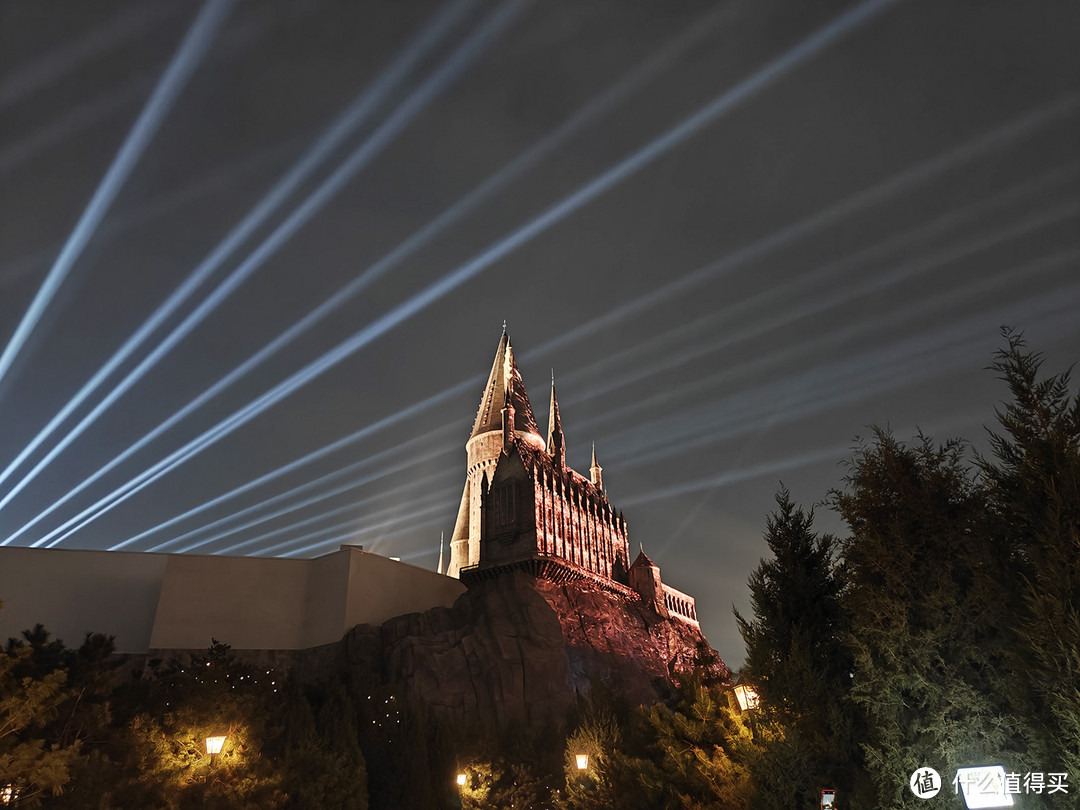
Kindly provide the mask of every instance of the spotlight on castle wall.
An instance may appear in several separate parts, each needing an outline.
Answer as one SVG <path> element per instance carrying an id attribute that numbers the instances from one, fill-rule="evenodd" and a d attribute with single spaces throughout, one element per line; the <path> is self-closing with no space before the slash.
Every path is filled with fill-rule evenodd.
<path id="1" fill-rule="evenodd" d="M 588 754 L 577 754 L 575 758 L 576 758 L 576 766 L 579 771 L 583 771 L 588 768 L 589 758 Z"/>
<path id="2" fill-rule="evenodd" d="M 751 686 L 744 683 L 739 683 L 734 686 L 735 693 L 741 711 L 751 711 L 756 710 L 759 706 L 759 697 L 755 689 Z"/>
<path id="3" fill-rule="evenodd" d="M 221 752 L 226 736 L 212 736 L 206 738 L 205 742 L 207 754 L 211 756 L 218 754 Z"/>

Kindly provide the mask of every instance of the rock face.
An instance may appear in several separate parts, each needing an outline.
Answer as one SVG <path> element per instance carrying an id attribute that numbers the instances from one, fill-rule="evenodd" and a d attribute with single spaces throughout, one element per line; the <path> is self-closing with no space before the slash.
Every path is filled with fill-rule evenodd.
<path id="1" fill-rule="evenodd" d="M 433 715 L 462 727 L 492 732 L 562 721 L 580 694 L 587 694 L 594 679 L 602 679 L 634 703 L 651 703 L 661 698 L 669 687 L 672 672 L 692 667 L 702 648 L 711 651 L 699 630 L 678 620 L 662 618 L 641 602 L 631 601 L 585 583 L 557 585 L 520 572 L 513 572 L 472 586 L 453 606 L 394 618 L 379 627 L 359 625 L 342 640 L 347 664 L 375 669 L 386 679 L 404 683 L 411 696 L 426 705 Z M 726 667 L 717 662 L 717 676 L 727 677 Z"/>

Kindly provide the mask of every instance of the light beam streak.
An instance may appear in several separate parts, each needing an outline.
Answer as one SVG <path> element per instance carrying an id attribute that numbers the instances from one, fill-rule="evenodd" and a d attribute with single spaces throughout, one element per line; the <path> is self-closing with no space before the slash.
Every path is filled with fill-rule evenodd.
<path id="1" fill-rule="evenodd" d="M 374 82 L 360 94 L 296 164 L 274 186 L 183 282 L 112 356 L 0 474 L 0 483 L 4 482 L 35 450 L 223 264 L 353 132 L 364 123 L 439 41 L 443 34 L 464 15 L 477 0 L 456 0 L 441 11 Z M 295 231 L 307 219 L 296 212 L 281 226 L 192 313 L 180 324 L 34 466 L 0 501 L 1 510 L 87 428 L 254 271 L 284 239 L 289 226 Z M 372 157 L 376 138 L 373 134 L 354 155 L 355 171 L 361 167 L 357 156 Z M 317 192 L 308 198 L 307 218 L 315 213 Z M 384 139 L 397 133 L 384 125 L 380 130 Z M 328 180 L 319 190 L 331 187 Z"/>
<path id="2" fill-rule="evenodd" d="M 416 517 L 437 512 L 446 513 L 454 504 L 444 496 L 437 501 L 423 508 L 416 508 L 418 501 L 414 498 L 406 498 L 403 502 L 374 513 L 358 516 L 344 523 L 321 529 L 306 535 L 296 536 L 261 550 L 262 554 L 269 555 L 327 532 L 339 530 L 348 526 L 354 526 L 353 535 L 395 527 Z M 340 509 L 334 510 L 249 540 L 228 549 L 213 553 L 223 555 L 229 552 L 254 545 L 267 537 L 294 530 L 317 521 L 387 496 L 381 495 L 372 497 Z M 408 512 L 403 517 L 400 513 L 404 511 Z M 387 515 L 394 516 L 382 520 Z M 425 500 L 431 500 L 432 495 Z"/>
<path id="3" fill-rule="evenodd" d="M 818 366 L 779 382 L 727 397 L 721 410 L 711 405 L 688 409 L 669 418 L 658 420 L 630 431 L 648 436 L 635 446 L 619 441 L 619 452 L 629 466 L 638 466 L 752 431 L 759 414 L 778 399 L 787 398 L 798 406 L 787 409 L 784 421 L 789 423 L 840 405 L 847 405 L 897 388 L 938 377 L 969 364 L 973 351 L 981 346 L 986 335 L 1023 312 L 1026 320 L 1038 320 L 1043 328 L 1063 329 L 1075 324 L 1075 317 L 1069 318 L 1080 298 L 1080 284 L 1027 298 L 1018 305 L 1010 304 L 987 313 L 980 312 L 946 328 L 898 341 L 882 349 L 862 352 L 843 362 Z M 933 367 L 928 366 L 925 355 L 932 352 L 936 358 Z M 661 448 L 649 453 L 649 447 Z"/>
<path id="4" fill-rule="evenodd" d="M 948 170 L 970 162 L 1037 131 L 1080 108 L 1080 93 L 1069 93 L 1024 114 L 949 151 L 922 162 L 875 185 L 734 251 L 718 260 L 595 317 L 537 348 L 522 354 L 521 359 L 527 363 L 533 356 L 572 344 L 664 302 L 685 294 L 779 248 L 838 223 L 870 206 L 879 204 Z"/>
<path id="5" fill-rule="evenodd" d="M 1028 196 L 1070 183 L 1080 176 L 1080 161 L 1060 165 L 1037 177 L 1019 183 L 975 203 L 945 212 L 926 223 L 892 236 L 843 258 L 822 265 L 780 288 L 772 288 L 727 306 L 637 345 L 621 351 L 562 376 L 564 383 L 580 379 L 596 381 L 622 363 L 632 366 L 634 372 L 644 375 L 654 373 L 645 368 L 638 358 L 687 341 L 693 342 L 689 350 L 681 347 L 676 356 L 666 355 L 663 368 L 670 368 L 673 362 L 683 364 L 708 352 L 712 352 L 762 333 L 766 321 L 776 327 L 788 324 L 810 313 L 801 306 L 811 294 L 842 277 L 844 273 L 875 263 L 903 248 L 905 252 L 962 225 L 975 222 L 995 210 L 1022 200 Z M 740 316 L 751 321 L 750 331 L 704 344 L 697 335 L 714 332 L 716 328 Z M 605 388 L 595 386 L 583 396 L 569 396 L 567 404 L 591 398 L 641 378 L 625 375 Z M 776 318 L 775 313 L 781 308 L 788 317 Z M 866 284 L 861 277 L 852 283 Z"/>
<path id="6" fill-rule="evenodd" d="M 623 101 L 638 87 L 670 65 L 682 52 L 700 40 L 730 15 L 726 7 L 718 13 L 711 14 L 668 43 L 617 84 L 589 102 L 578 112 L 550 134 L 532 146 L 426 226 L 405 241 L 215 384 L 135 445 L 136 449 L 141 448 L 257 366 L 287 346 L 369 285 L 448 227 L 458 221 L 583 129 L 597 120 Z M 68 436 L 76 436 L 114 400 L 106 400 Z M 2 509 L 31 480 L 29 475 L 0 502 Z M 152 354 L 140 367 L 131 372 L 128 379 L 136 379 L 157 360 Z M 35 468 L 34 475 L 68 445 L 63 442 Z M 211 308 L 216 305 L 215 293 L 203 304 Z M 199 321 L 198 310 L 192 316 L 192 326 Z M 254 269 L 247 263 L 237 273 Z"/>
<path id="7" fill-rule="evenodd" d="M 189 459 L 380 336 L 425 308 L 604 193 L 632 176 L 655 160 L 679 146 L 706 126 L 714 122 L 838 40 L 869 21 L 899 0 L 864 0 L 749 77 L 704 106 L 695 113 L 510 234 L 502 238 L 473 258 L 377 320 L 235 413 L 88 508 L 71 521 L 80 520 L 96 512 L 83 526 L 110 510 L 152 481 Z M 35 546 L 47 541 L 42 537 Z"/>
<path id="8" fill-rule="evenodd" d="M 1 509 L 150 367 L 241 282 L 245 273 L 258 266 L 350 180 L 354 174 L 392 140 L 423 108 L 464 71 L 501 32 L 530 4 L 532 0 L 510 0 L 485 20 L 439 69 L 403 102 L 395 111 L 279 228 L 275 230 L 245 262 L 210 295 L 59 443 L 0 501 Z M 332 364 L 326 365 L 315 374 L 308 372 L 308 367 L 188 444 L 184 453 L 171 455 L 171 466 L 148 470 L 121 488 L 125 490 L 118 503 L 200 451 L 229 433 L 291 392 L 291 381 L 306 374 L 305 383 L 348 355 L 340 353 Z M 79 486 L 84 488 L 184 418 L 308 327 L 312 312 L 124 451 Z M 100 515 L 112 509 L 113 504 L 102 509 Z M 49 512 L 59 506 L 58 502 L 49 507 Z"/>
<path id="9" fill-rule="evenodd" d="M 306 465 L 322 459 L 385 429 L 409 419 L 456 396 L 460 395 L 484 383 L 487 374 L 475 376 L 405 408 L 331 443 L 184 512 L 113 546 L 108 550 L 120 550 L 150 535 L 209 510 L 223 503 L 274 481 Z M 32 526 L 26 523 L 12 538 L 20 535 Z"/>
<path id="10" fill-rule="evenodd" d="M 823 278 L 834 275 L 837 268 L 848 269 L 880 254 L 882 245 L 876 245 L 847 259 L 828 264 L 791 285 L 785 292 L 797 302 L 780 308 L 775 304 L 776 292 L 765 292 L 739 303 L 720 315 L 720 320 L 739 312 L 753 311 L 755 305 L 766 313 L 751 319 L 751 327 L 705 342 L 697 342 L 690 348 L 656 363 L 638 366 L 632 371 L 569 399 L 568 403 L 593 398 L 732 346 L 829 310 L 843 304 L 913 279 L 934 269 L 1060 222 L 1069 220 L 1080 214 L 1080 200 L 1074 199 L 1026 217 L 1007 227 L 996 227 L 929 255 L 918 257 L 895 264 L 887 269 L 846 281 L 833 295 L 815 300 L 813 292 L 827 287 L 821 283 Z"/>
<path id="11" fill-rule="evenodd" d="M 35 156 L 93 126 L 140 97 L 154 84 L 152 80 L 142 76 L 135 76 L 104 92 L 97 94 L 86 101 L 65 110 L 63 114 L 0 150 L 0 176 L 14 171 L 23 164 L 32 160 Z"/>
<path id="12" fill-rule="evenodd" d="M 727 471 L 718 475 L 700 478 L 695 480 L 653 490 L 647 493 L 621 499 L 625 507 L 631 507 L 705 490 L 711 490 L 766 476 L 770 476 L 830 460 L 838 460 L 850 453 L 851 445 L 847 443 L 818 449 L 778 459 L 774 459 Z"/>
<path id="13" fill-rule="evenodd" d="M 2 382 L 56 292 L 94 233 L 111 204 L 133 170 L 192 73 L 203 57 L 232 6 L 233 0 L 207 0 L 151 96 L 62 250 L 0 356 L 0 382 Z"/>
<path id="14" fill-rule="evenodd" d="M 103 24 L 74 41 L 52 50 L 17 71 L 11 71 L 0 83 L 0 109 L 7 107 L 29 94 L 54 83 L 84 62 L 133 38 L 138 37 L 175 15 L 177 8 L 166 5 L 148 4 L 126 9 Z"/>
<path id="15" fill-rule="evenodd" d="M 410 459 L 404 462 L 388 466 L 340 485 L 261 515 L 194 543 L 175 550 L 170 553 L 188 553 L 247 529 L 292 513 L 403 471 L 413 468 L 418 464 L 430 461 L 446 454 L 451 447 L 445 447 Z M 250 541 L 214 551 L 213 553 L 227 553 L 250 545 Z M 165 546 L 181 540 L 180 537 L 147 551 L 159 551 Z M 418 487 L 421 480 L 425 481 L 442 476 L 438 475 L 416 480 Z M 256 506 L 263 508 L 267 505 L 264 502 Z M 207 527 L 203 526 L 199 531 L 204 531 Z M 323 476 L 324 482 L 328 476 Z M 238 517 L 233 513 L 232 518 Z"/>
<path id="16" fill-rule="evenodd" d="M 103 244 L 128 231 L 146 223 L 167 215 L 201 198 L 226 188 L 245 175 L 265 171 L 267 165 L 277 162 L 296 151 L 297 139 L 290 139 L 251 153 L 240 159 L 218 167 L 188 183 L 130 208 L 120 210 L 103 222 L 97 233 L 98 244 Z M 8 263 L 0 272 L 0 286 L 7 284 L 47 263 L 49 257 L 56 255 L 61 246 L 55 245 L 22 256 Z"/>
<path id="17" fill-rule="evenodd" d="M 407 533 L 415 533 L 418 528 L 425 526 L 437 525 L 445 521 L 445 510 L 452 508 L 455 503 L 449 500 L 437 507 L 424 512 L 436 512 L 436 516 L 427 520 L 415 521 L 396 531 L 385 532 L 373 541 L 368 541 L 365 537 L 354 532 L 330 538 L 314 544 L 280 554 L 283 557 L 295 557 L 299 555 L 307 554 L 317 549 L 346 540 L 350 540 L 354 543 L 358 540 L 364 540 L 365 545 L 371 544 L 372 551 L 392 538 Z M 274 548 L 275 553 L 281 550 L 283 545 Z"/>
<path id="18" fill-rule="evenodd" d="M 844 346 L 866 344 L 869 332 L 888 333 L 939 312 L 946 313 L 959 305 L 969 303 L 979 295 L 1021 278 L 1027 288 L 1034 283 L 1039 275 L 1080 260 L 1080 248 L 1074 247 L 1027 263 L 1019 267 L 1010 267 L 944 294 L 938 292 L 928 301 L 891 311 L 887 316 L 825 333 L 799 344 L 795 350 L 783 349 L 742 364 L 643 399 L 636 399 L 623 407 L 605 410 L 603 416 L 584 422 L 581 428 L 607 424 L 672 400 L 685 401 L 690 395 L 731 384 L 743 377 L 760 377 L 781 364 L 793 365 L 800 357 L 815 358 Z M 766 331 L 779 324 L 774 322 L 761 331 Z M 626 453 L 632 457 L 636 451 Z"/>

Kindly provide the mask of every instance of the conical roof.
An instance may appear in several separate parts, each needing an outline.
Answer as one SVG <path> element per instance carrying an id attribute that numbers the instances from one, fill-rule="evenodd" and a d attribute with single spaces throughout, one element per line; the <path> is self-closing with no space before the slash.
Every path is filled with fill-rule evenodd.
<path id="1" fill-rule="evenodd" d="M 508 334 L 504 332 L 499 344 L 470 438 L 492 431 L 502 431 L 502 411 L 509 401 L 514 410 L 514 430 L 539 435 L 539 430 L 518 368 L 516 364 Z"/>
<path id="2" fill-rule="evenodd" d="M 646 555 L 642 547 L 637 557 L 632 564 L 630 568 L 635 568 L 641 566 L 655 567 L 658 568 L 654 562 Z"/>
<path id="3" fill-rule="evenodd" d="M 558 467 L 565 467 L 565 438 L 562 429 L 553 374 L 549 410 L 549 423 L 546 447 L 549 454 Z"/>

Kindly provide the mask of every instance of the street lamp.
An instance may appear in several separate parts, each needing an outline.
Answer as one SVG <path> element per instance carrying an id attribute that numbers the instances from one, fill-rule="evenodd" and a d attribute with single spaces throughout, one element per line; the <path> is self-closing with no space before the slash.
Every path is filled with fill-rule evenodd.
<path id="1" fill-rule="evenodd" d="M 465 787 L 467 780 L 467 776 L 465 772 L 461 772 L 457 774 L 456 780 L 459 787 Z"/>
<path id="2" fill-rule="evenodd" d="M 206 738 L 205 742 L 207 754 L 212 757 L 217 754 L 220 754 L 226 737 L 222 735 L 220 736 L 211 736 Z"/>
<path id="3" fill-rule="evenodd" d="M 759 707 L 760 701 L 757 691 L 750 685 L 742 681 L 740 676 L 740 680 L 733 687 L 741 711 L 748 714 L 752 740 L 756 741 L 756 729 L 753 714 Z"/>
<path id="4" fill-rule="evenodd" d="M 587 770 L 588 766 L 589 758 L 588 754 L 580 753 L 575 756 L 576 762 L 576 766 L 579 771 Z"/>
<path id="5" fill-rule="evenodd" d="M 734 686 L 735 694 L 739 704 L 741 711 L 755 711 L 759 706 L 760 700 L 757 691 L 751 686 L 744 683 L 739 683 Z"/>

